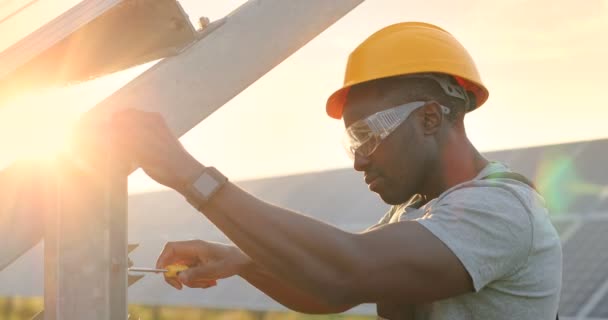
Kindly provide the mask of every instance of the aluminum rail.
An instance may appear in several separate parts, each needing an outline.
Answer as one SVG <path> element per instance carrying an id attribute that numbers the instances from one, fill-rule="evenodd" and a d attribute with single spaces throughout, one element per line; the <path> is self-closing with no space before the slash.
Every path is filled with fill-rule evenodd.
<path id="1" fill-rule="evenodd" d="M 165 59 L 116 92 L 83 116 L 80 123 L 86 128 L 92 123 L 106 119 L 116 112 L 129 107 L 162 114 L 175 134 L 181 136 L 363 1 L 359 0 L 250 0 L 223 19 L 210 26 L 207 33 L 177 56 Z M 116 159 L 108 158 L 91 168 L 102 169 L 94 174 L 87 173 L 87 166 L 69 166 L 57 171 L 56 188 L 51 191 L 57 198 L 53 206 L 47 210 L 45 230 L 45 319 L 126 319 L 127 258 L 126 211 L 126 177 L 129 172 L 120 168 L 123 164 L 112 162 Z M 27 238 L 9 243 L 0 253 L 0 270 L 33 245 L 41 235 L 30 231 Z M 10 217 L 18 213 L 25 204 L 21 202 L 8 207 L 0 207 L 0 217 Z M 12 225 L 4 237 L 9 238 L 30 227 L 28 222 Z M 102 150 L 98 150 L 99 156 L 105 156 Z"/>
<path id="2" fill-rule="evenodd" d="M 187 48 L 182 54 L 164 60 L 103 101 L 85 116 L 85 122 L 106 117 L 121 109 L 131 107 L 162 113 L 170 127 L 179 137 L 285 59 L 364 0 L 294 0 L 290 1 L 272 0 L 250 0 L 224 19 L 213 23 L 205 37 Z M 24 213 L 29 206 L 27 198 L 16 201 L 18 196 L 12 196 L 10 206 L 6 202 L 0 203 L 0 228 L 5 239 L 13 239 L 0 248 L 0 271 L 22 254 L 38 243 L 42 236 L 42 229 L 31 230 L 29 223 L 9 219 L 15 215 Z M 3 195 L 19 193 L 19 185 L 0 182 Z M 7 221 L 16 222 L 9 225 L 1 225 Z M 11 176 L 9 167 L 6 176 Z"/>

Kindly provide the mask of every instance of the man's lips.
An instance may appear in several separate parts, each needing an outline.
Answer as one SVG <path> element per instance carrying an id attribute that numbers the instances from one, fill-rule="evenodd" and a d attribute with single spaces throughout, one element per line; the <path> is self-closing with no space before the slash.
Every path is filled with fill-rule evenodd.
<path id="1" fill-rule="evenodd" d="M 379 177 L 379 175 L 370 174 L 366 174 L 364 179 L 365 179 L 366 184 L 368 184 L 369 185 Z"/>

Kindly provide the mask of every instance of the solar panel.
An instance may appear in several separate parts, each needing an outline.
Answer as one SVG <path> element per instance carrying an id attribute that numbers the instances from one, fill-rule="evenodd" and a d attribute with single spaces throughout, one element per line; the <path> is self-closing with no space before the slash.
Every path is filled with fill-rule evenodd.
<path id="1" fill-rule="evenodd" d="M 592 311 L 589 316 L 595 318 L 608 318 L 608 292 L 602 297 L 596 306 Z"/>
<path id="2" fill-rule="evenodd" d="M 84 81 L 178 53 L 180 49 L 194 40 L 197 34 L 179 4 L 173 0 L 85 0 L 42 26 L 9 47 L 0 53 L 0 95 L 14 95 L 33 88 L 57 86 Z M 29 13 L 37 7 L 33 3 L 31 8 L 26 8 L 4 18 L 5 24 L 10 25 L 13 19 L 29 21 L 40 15 Z M 9 27 L 0 25 L 5 29 Z"/>
<path id="3" fill-rule="evenodd" d="M 608 206 L 606 187 L 608 180 L 608 171 L 602 169 L 608 161 L 608 139 L 593 141 L 586 141 L 548 146 L 517 149 L 484 153 L 485 157 L 506 162 L 513 170 L 523 174 L 532 179 L 540 190 L 544 197 L 552 215 L 562 214 L 567 215 L 596 212 L 607 212 Z"/>
<path id="4" fill-rule="evenodd" d="M 564 233 L 568 232 L 573 225 L 574 225 L 573 221 L 569 220 L 553 220 L 552 223 L 559 235 L 562 237 Z"/>
<path id="5" fill-rule="evenodd" d="M 346 230 L 355 232 L 363 230 L 377 222 L 388 210 L 388 206 L 382 202 L 378 196 L 370 192 L 364 182 L 361 174 L 351 169 L 341 169 L 328 171 L 288 176 L 256 181 L 246 181 L 240 184 L 246 190 L 265 200 L 315 217 L 329 223 L 337 225 Z M 328 192 L 328 190 L 336 190 L 336 192 Z"/>
<path id="6" fill-rule="evenodd" d="M 364 225 L 372 223 L 386 210 L 380 200 L 366 189 L 359 174 L 349 168 L 324 172 L 239 182 L 238 185 L 265 200 L 304 212 L 341 227 L 354 223 Z M 608 232 L 608 216 L 598 215 L 578 215 L 566 214 L 553 222 L 560 235 L 572 233 L 563 245 L 564 258 L 562 295 L 560 305 L 561 318 L 576 317 L 585 305 L 595 300 L 598 291 L 608 279 L 608 243 L 605 239 Z M 185 201 L 181 195 L 171 191 L 132 195 L 129 202 L 129 229 L 130 241 L 141 244 L 130 256 L 138 266 L 153 266 L 164 243 L 169 240 L 183 240 L 196 238 L 224 242 L 228 241 L 223 234 Z M 207 291 L 194 290 L 176 291 L 164 284 L 161 277 L 149 275 L 131 287 L 129 293 L 132 302 L 151 304 L 180 305 L 186 304 L 200 307 L 245 308 L 272 310 L 281 309 L 280 305 L 239 279 L 223 280 L 220 286 Z M 41 259 L 28 254 L 16 264 L 19 268 L 7 269 L 5 274 L 0 273 L 0 294 L 20 294 L 27 295 L 40 293 L 42 276 Z M 608 294 L 604 294 L 590 311 L 589 315 L 595 319 L 608 318 Z M 374 311 L 373 306 L 365 306 L 354 311 L 371 315 Z M 23 278 L 22 274 L 28 274 L 33 280 L 20 285 L 16 279 Z M 607 141 L 594 142 L 605 147 Z M 573 207 L 575 212 L 585 212 L 578 207 Z M 574 233 L 572 228 L 582 220 Z M 328 189 L 342 192 L 327 193 Z M 595 169 L 602 164 L 597 163 Z"/>
<path id="7" fill-rule="evenodd" d="M 27 0 L 23 1 L 15 0 L 8 0 L 4 1 L 0 1 L 0 36 L 0 51 L 3 51 L 31 33 L 35 31 L 82 1 L 83 0 Z"/>
<path id="8" fill-rule="evenodd" d="M 563 249 L 564 256 L 563 259 L 563 282 L 560 309 L 560 314 L 566 316 L 575 316 L 582 307 L 608 278 L 608 247 L 608 243 L 605 239 L 608 229 L 608 221 L 594 221 L 583 224 L 577 232 L 564 244 Z"/>

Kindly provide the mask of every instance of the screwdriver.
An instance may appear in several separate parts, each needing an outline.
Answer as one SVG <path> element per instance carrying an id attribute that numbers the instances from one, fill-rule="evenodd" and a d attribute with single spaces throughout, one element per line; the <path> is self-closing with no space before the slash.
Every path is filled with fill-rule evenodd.
<path id="1" fill-rule="evenodd" d="M 166 267 L 166 269 L 153 268 L 133 267 L 128 268 L 128 271 L 133 272 L 143 272 L 160 273 L 164 273 L 167 278 L 176 278 L 179 273 L 190 268 L 186 265 L 178 264 L 171 264 Z M 210 284 L 216 285 L 217 284 L 216 280 L 209 280 Z"/>
<path id="2" fill-rule="evenodd" d="M 189 268 L 187 265 L 177 264 L 171 264 L 166 267 L 166 269 L 148 268 L 132 267 L 128 268 L 128 271 L 133 272 L 142 272 L 161 273 L 165 273 L 165 275 L 169 278 L 173 278 L 177 277 L 178 273 L 188 269 Z"/>

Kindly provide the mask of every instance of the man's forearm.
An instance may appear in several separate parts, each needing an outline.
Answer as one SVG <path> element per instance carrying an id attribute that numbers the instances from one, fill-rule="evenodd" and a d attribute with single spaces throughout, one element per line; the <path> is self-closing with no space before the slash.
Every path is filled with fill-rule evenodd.
<path id="1" fill-rule="evenodd" d="M 240 248 L 257 263 L 281 280 L 310 294 L 327 301 L 331 305 L 358 303 L 347 298 L 351 291 L 351 286 L 359 275 L 357 273 L 361 254 L 357 249 L 354 234 L 348 233 L 314 219 L 261 201 L 229 182 L 202 208 L 202 212 Z"/>
<path id="2" fill-rule="evenodd" d="M 322 314 L 341 313 L 354 307 L 353 305 L 333 306 L 328 304 L 318 297 L 309 294 L 292 286 L 280 279 L 274 276 L 262 267 L 252 262 L 248 267 L 242 270 L 239 274 L 245 280 L 258 289 L 284 306 L 294 311 L 310 314 Z"/>

